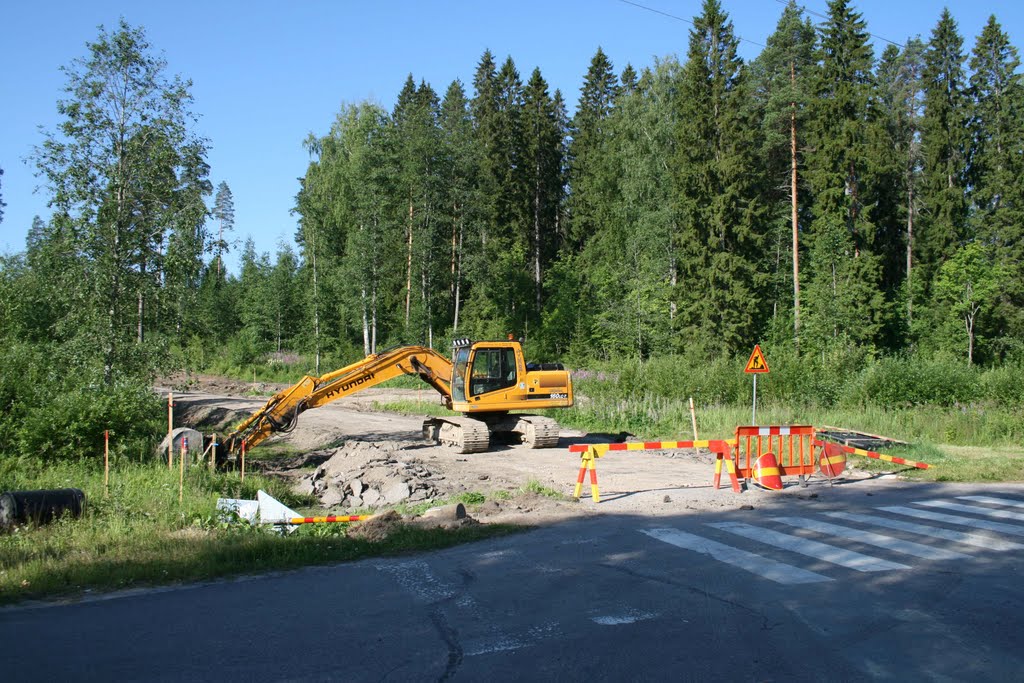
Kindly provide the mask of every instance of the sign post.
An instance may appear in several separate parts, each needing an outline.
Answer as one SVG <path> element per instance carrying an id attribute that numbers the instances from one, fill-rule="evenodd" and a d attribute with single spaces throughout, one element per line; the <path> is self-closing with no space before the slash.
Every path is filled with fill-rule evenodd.
<path id="1" fill-rule="evenodd" d="M 753 396 L 752 415 L 751 426 L 756 425 L 756 411 L 757 379 L 758 374 L 770 372 L 765 357 L 758 344 L 755 344 L 753 351 L 746 365 L 744 372 L 749 374 L 753 374 Z"/>

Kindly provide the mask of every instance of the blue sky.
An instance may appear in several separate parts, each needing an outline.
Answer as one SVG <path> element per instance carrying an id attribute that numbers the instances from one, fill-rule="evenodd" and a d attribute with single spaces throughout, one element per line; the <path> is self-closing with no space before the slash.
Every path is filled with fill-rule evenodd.
<path id="1" fill-rule="evenodd" d="M 638 70 L 664 55 L 685 55 L 690 24 L 616 0 L 518 0 L 514 2 L 477 2 L 449 0 L 393 0 L 387 3 L 313 0 L 285 2 L 91 0 L 79 1 L 9 2 L 0 14 L 0 162 L 4 219 L 0 226 L 0 253 L 21 252 L 33 215 L 49 216 L 45 194 L 32 192 L 38 181 L 24 160 L 41 140 L 39 126 L 52 130 L 58 122 L 55 106 L 65 82 L 58 68 L 86 54 L 85 43 L 96 39 L 98 25 L 115 28 L 120 16 L 134 26 L 144 26 L 150 43 L 168 59 L 168 71 L 193 80 L 194 110 L 201 117 L 194 131 L 210 140 L 211 181 L 229 183 L 235 199 L 237 238 L 254 237 L 258 251 L 275 252 L 279 240 L 292 240 L 297 220 L 289 213 L 309 159 L 301 144 L 308 133 L 324 134 L 343 102 L 374 100 L 389 110 L 408 73 L 427 81 L 442 95 L 452 79 L 461 79 L 470 95 L 472 77 L 481 54 L 488 47 L 500 62 L 511 54 L 524 80 L 537 65 L 552 89 L 560 88 L 573 109 L 589 63 L 598 45 L 609 55 L 617 72 L 628 62 Z M 1024 42 L 1024 3 L 1014 0 L 991 2 L 862 0 L 854 3 L 875 35 L 898 42 L 917 34 L 927 39 L 944 6 L 950 7 L 969 52 L 989 15 L 994 13 L 1018 49 Z M 774 0 L 721 0 L 743 41 L 742 56 L 752 60 L 775 26 L 784 5 Z M 637 0 L 638 4 L 689 20 L 700 11 L 701 0 Z M 825 15 L 827 0 L 805 2 L 806 9 Z M 886 43 L 876 40 L 876 55 Z"/>

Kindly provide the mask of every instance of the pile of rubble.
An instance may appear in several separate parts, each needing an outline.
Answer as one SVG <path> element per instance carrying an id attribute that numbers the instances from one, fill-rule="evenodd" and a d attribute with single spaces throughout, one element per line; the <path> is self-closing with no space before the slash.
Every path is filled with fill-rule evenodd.
<path id="1" fill-rule="evenodd" d="M 297 492 L 315 495 L 325 508 L 341 508 L 349 511 L 430 500 L 447 495 L 457 490 L 444 475 L 431 471 L 423 463 L 403 452 L 401 444 L 394 442 L 366 442 L 354 441 L 345 443 L 311 473 L 302 477 L 296 485 Z"/>

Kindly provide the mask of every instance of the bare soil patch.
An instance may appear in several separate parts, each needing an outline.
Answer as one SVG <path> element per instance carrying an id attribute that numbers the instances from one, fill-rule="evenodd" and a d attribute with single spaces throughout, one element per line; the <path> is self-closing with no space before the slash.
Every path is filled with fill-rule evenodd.
<path id="1" fill-rule="evenodd" d="M 380 412 L 373 405 L 403 399 L 425 398 L 421 391 L 373 388 L 302 415 L 294 432 L 275 436 L 257 448 L 282 450 L 286 455 L 252 462 L 267 474 L 288 479 L 296 491 L 316 496 L 325 514 L 346 514 L 440 501 L 462 493 L 483 493 L 487 501 L 470 507 L 471 515 L 479 521 L 542 524 L 574 516 L 613 512 L 655 516 L 675 514 L 688 510 L 729 509 L 757 503 L 758 494 L 736 496 L 728 488 L 712 489 L 714 457 L 708 450 L 612 452 L 597 461 L 601 502 L 596 505 L 590 500 L 589 477 L 584 483 L 582 501 L 571 500 L 580 466 L 579 455 L 568 453 L 568 445 L 579 442 L 600 443 L 616 439 L 620 435 L 588 434 L 563 428 L 558 448 L 529 449 L 517 444 L 498 444 L 488 453 L 459 454 L 421 439 L 422 417 Z M 212 389 L 232 388 L 244 394 L 175 393 L 180 424 L 222 433 L 265 403 L 266 397 L 245 396 L 241 384 L 222 383 L 214 377 L 201 386 Z M 790 485 L 781 495 L 808 496 L 807 489 Z M 537 494 L 538 489 L 556 491 L 561 498 Z"/>

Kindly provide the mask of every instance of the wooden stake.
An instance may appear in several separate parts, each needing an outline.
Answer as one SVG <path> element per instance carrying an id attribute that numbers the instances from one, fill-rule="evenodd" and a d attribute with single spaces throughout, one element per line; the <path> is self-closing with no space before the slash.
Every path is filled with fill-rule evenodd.
<path id="1" fill-rule="evenodd" d="M 104 433 L 105 446 L 104 451 L 104 471 L 105 475 L 104 480 L 104 496 L 107 497 L 109 493 L 109 430 L 105 430 Z"/>
<path id="2" fill-rule="evenodd" d="M 183 437 L 181 452 L 179 462 L 179 504 L 181 504 L 183 500 L 183 478 L 184 464 L 188 451 L 188 439 Z"/>
<path id="3" fill-rule="evenodd" d="M 691 414 L 691 418 L 693 433 L 693 437 L 694 441 L 698 441 L 698 434 L 696 421 L 695 416 L 695 410 L 693 398 L 689 396 L 689 406 Z"/>
<path id="4" fill-rule="evenodd" d="M 240 480 L 244 483 L 245 466 L 246 440 L 244 438 L 241 443 L 240 458 Z"/>
<path id="5" fill-rule="evenodd" d="M 168 397 L 168 468 L 171 469 L 173 465 L 173 392 L 169 392 Z"/>

